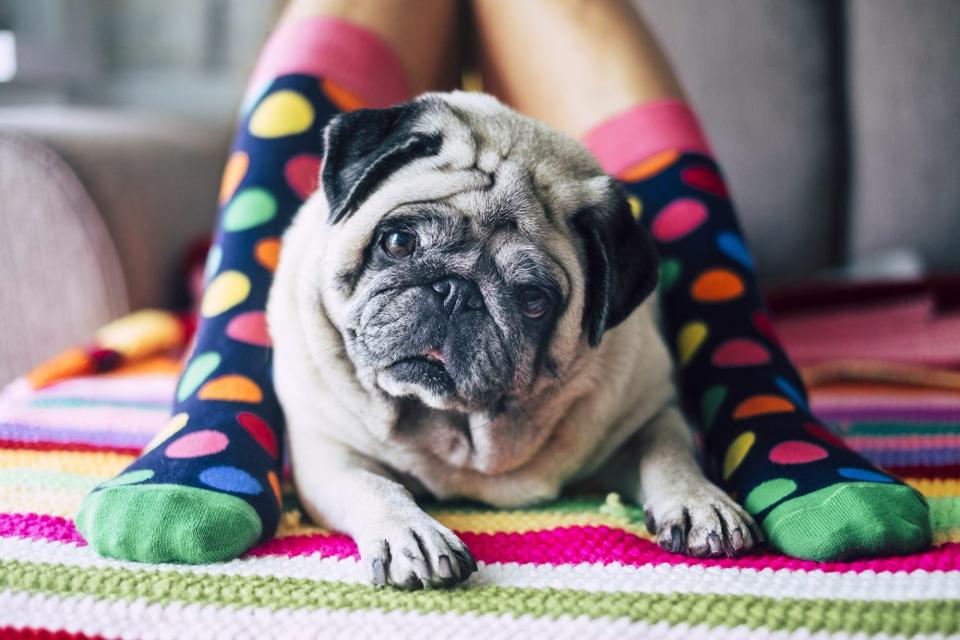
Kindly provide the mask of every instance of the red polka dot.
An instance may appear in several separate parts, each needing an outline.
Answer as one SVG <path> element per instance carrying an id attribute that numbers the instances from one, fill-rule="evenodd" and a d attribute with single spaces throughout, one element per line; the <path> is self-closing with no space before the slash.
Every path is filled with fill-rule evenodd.
<path id="1" fill-rule="evenodd" d="M 730 367 L 753 366 L 764 364 L 770 361 L 770 355 L 766 348 L 754 340 L 743 338 L 735 338 L 722 343 L 712 354 L 712 363 L 718 367 Z"/>
<path id="2" fill-rule="evenodd" d="M 664 208 L 653 222 L 651 229 L 653 234 L 658 240 L 666 242 L 676 240 L 687 235 L 702 225 L 708 217 L 708 213 L 704 204 L 698 200 L 690 198 L 682 198 L 673 201 Z"/>
<path id="3" fill-rule="evenodd" d="M 811 422 L 809 422 L 804 425 L 804 429 L 813 437 L 828 444 L 839 447 L 846 447 L 844 441 L 839 437 L 824 427 L 818 424 Z"/>
<path id="4" fill-rule="evenodd" d="M 779 464 L 800 464 L 812 462 L 828 457 L 828 452 L 818 445 L 802 441 L 786 441 L 776 445 L 769 453 L 769 457 L 770 461 Z"/>
<path id="5" fill-rule="evenodd" d="M 291 158 L 286 164 L 284 170 L 285 177 L 290 187 L 304 201 L 317 190 L 319 186 L 322 158 L 312 154 L 300 154 Z"/>
<path id="6" fill-rule="evenodd" d="M 780 346 L 781 344 L 776 334 L 772 323 L 768 315 L 762 311 L 755 311 L 752 316 L 752 321 L 754 326 L 761 335 L 772 343 L 776 345 Z"/>
<path id="7" fill-rule="evenodd" d="M 694 166 L 684 169 L 681 175 L 681 180 L 688 185 L 716 196 L 726 198 L 728 194 L 723 180 L 719 174 L 711 168 L 703 166 Z"/>
<path id="8" fill-rule="evenodd" d="M 269 347 L 272 343 L 267 328 L 265 313 L 260 311 L 241 313 L 230 320 L 226 330 L 227 336 L 238 341 L 258 346 Z"/>
<path id="9" fill-rule="evenodd" d="M 272 458 L 276 459 L 278 455 L 277 441 L 273 430 L 268 423 L 259 416 L 253 413 L 248 412 L 244 412 L 237 415 L 236 420 Z"/>

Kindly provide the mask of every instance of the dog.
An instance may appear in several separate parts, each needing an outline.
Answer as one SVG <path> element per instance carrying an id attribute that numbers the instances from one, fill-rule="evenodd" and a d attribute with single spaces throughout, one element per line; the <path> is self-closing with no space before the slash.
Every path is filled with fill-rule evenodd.
<path id="1" fill-rule="evenodd" d="M 689 427 L 677 404 L 671 358 L 656 322 L 657 255 L 651 239 L 632 214 L 624 192 L 579 143 L 483 94 L 455 92 L 426 94 L 410 102 L 382 110 L 358 110 L 335 116 L 325 129 L 321 188 L 305 202 L 285 235 L 266 313 L 274 347 L 274 382 L 287 420 L 293 477 L 303 508 L 316 523 L 352 535 L 371 582 L 410 589 L 449 586 L 466 580 L 478 567 L 463 542 L 417 506 L 416 497 L 475 499 L 496 507 L 519 507 L 555 499 L 566 485 L 616 491 L 645 505 L 648 526 L 665 549 L 700 556 L 740 553 L 761 542 L 756 525 L 737 503 L 705 478 L 696 460 Z"/>

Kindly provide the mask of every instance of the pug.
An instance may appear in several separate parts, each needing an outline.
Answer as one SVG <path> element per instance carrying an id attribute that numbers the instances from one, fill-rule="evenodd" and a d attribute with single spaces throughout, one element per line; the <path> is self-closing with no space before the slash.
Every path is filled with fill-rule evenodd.
<path id="1" fill-rule="evenodd" d="M 293 477 L 304 509 L 316 523 L 352 535 L 372 583 L 412 589 L 447 586 L 466 580 L 478 568 L 464 542 L 417 506 L 417 497 L 474 499 L 501 508 L 529 506 L 556 498 L 564 487 L 574 485 L 620 493 L 646 506 L 647 524 L 663 548 L 696 556 L 742 553 L 760 541 L 758 530 L 741 507 L 702 475 L 687 422 L 678 407 L 671 358 L 656 323 L 657 254 L 650 238 L 633 216 L 624 192 L 579 143 L 481 93 L 431 93 L 389 109 L 352 111 L 335 117 L 325 129 L 321 189 L 305 202 L 285 236 L 267 311 L 274 348 L 274 381 L 287 420 Z"/>

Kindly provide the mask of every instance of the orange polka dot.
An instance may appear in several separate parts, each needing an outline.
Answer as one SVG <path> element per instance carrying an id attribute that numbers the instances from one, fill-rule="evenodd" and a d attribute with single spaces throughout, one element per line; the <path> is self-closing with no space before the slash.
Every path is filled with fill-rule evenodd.
<path id="1" fill-rule="evenodd" d="M 249 157 L 245 152 L 240 151 L 231 155 L 226 164 L 222 179 L 218 202 L 222 205 L 226 203 L 233 194 L 245 175 L 249 164 Z"/>
<path id="2" fill-rule="evenodd" d="M 277 500 L 278 504 L 282 506 L 282 496 L 280 487 L 278 479 L 275 473 L 272 470 L 268 472 L 268 481 L 274 493 Z"/>
<path id="3" fill-rule="evenodd" d="M 711 269 L 700 275 L 691 286 L 691 294 L 694 299 L 701 302 L 721 302 L 731 300 L 740 296 L 745 290 L 743 281 L 733 272 L 723 269 Z"/>
<path id="4" fill-rule="evenodd" d="M 771 395 L 757 395 L 749 398 L 740 403 L 736 408 L 733 415 L 734 419 L 744 419 L 756 416 L 768 414 L 790 412 L 794 410 L 795 406 L 787 400 L 779 396 Z"/>
<path id="5" fill-rule="evenodd" d="M 257 262 L 264 268 L 272 272 L 275 271 L 278 263 L 281 246 L 281 240 L 272 236 L 271 238 L 266 238 L 258 242 L 254 250 L 254 256 Z"/>
<path id="6" fill-rule="evenodd" d="M 635 182 L 649 178 L 659 173 L 674 163 L 680 156 L 680 152 L 675 149 L 662 151 L 647 158 L 621 172 L 617 177 L 626 182 Z"/>
<path id="7" fill-rule="evenodd" d="M 260 403 L 264 397 L 258 385 L 245 376 L 231 374 L 218 377 L 205 384 L 200 390 L 198 396 L 202 400 L 215 400 L 235 402 Z"/>
<path id="8" fill-rule="evenodd" d="M 345 112 L 351 111 L 369 106 L 367 103 L 353 93 L 325 78 L 321 83 L 321 88 L 330 100 L 341 110 Z"/>

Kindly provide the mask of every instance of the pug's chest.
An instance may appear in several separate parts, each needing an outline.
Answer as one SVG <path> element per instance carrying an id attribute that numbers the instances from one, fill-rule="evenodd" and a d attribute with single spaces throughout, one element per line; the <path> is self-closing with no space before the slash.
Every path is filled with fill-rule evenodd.
<path id="1" fill-rule="evenodd" d="M 419 412 L 414 416 L 408 416 L 397 424 L 378 456 L 415 495 L 427 495 L 440 499 L 466 498 L 478 500 L 499 507 L 514 507 L 528 505 L 556 498 L 564 486 L 589 457 L 590 451 L 567 448 L 563 464 L 557 464 L 552 445 L 562 434 L 562 429 L 540 430 L 508 420 L 471 421 L 462 416 L 432 415 L 428 412 Z"/>

